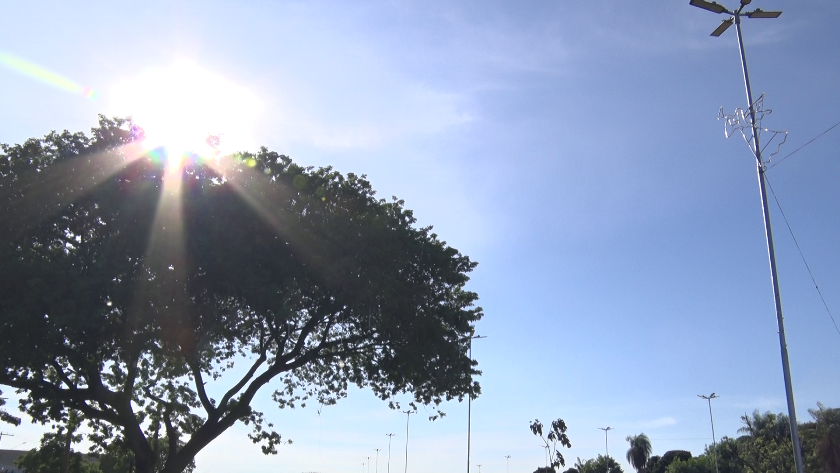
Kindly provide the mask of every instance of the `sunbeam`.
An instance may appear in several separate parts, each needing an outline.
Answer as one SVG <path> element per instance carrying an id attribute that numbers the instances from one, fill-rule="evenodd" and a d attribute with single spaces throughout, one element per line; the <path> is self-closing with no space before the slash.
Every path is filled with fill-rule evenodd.
<path id="1" fill-rule="evenodd" d="M 21 176 L 12 188 L 0 189 L 0 223 L 0 238 L 11 239 L 24 233 L 85 195 L 133 162 L 146 154 L 138 143 L 130 143 L 121 147 L 81 156 L 70 158 L 44 168 L 35 170 L 26 175 Z M 18 152 L 24 154 L 39 153 L 40 149 L 30 149 L 26 146 L 9 147 L 8 153 Z"/>

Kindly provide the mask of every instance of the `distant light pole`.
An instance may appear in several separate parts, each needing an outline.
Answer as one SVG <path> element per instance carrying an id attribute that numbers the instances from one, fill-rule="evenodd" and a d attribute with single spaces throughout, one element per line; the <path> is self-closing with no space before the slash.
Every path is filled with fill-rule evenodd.
<path id="1" fill-rule="evenodd" d="M 376 473 L 378 473 L 378 457 L 379 451 L 382 449 L 377 448 L 376 450 L 375 448 L 376 454 L 375 472 Z"/>
<path id="2" fill-rule="evenodd" d="M 740 0 L 740 6 L 737 10 L 731 11 L 719 4 L 702 0 L 689 0 L 691 5 L 719 14 L 724 13 L 732 16 L 724 21 L 710 35 L 717 37 L 724 33 L 733 23 L 735 24 L 745 86 L 749 109 L 753 141 L 752 149 L 755 156 L 765 228 L 766 239 L 771 273 L 771 280 L 774 293 L 774 302 L 776 313 L 790 425 L 793 450 L 797 473 L 803 473 L 803 462 L 797 422 L 785 332 L 772 231 L 766 191 L 766 168 L 761 155 L 755 106 L 752 95 L 741 29 L 741 17 L 745 16 L 749 18 L 777 18 L 783 13 L 779 11 L 765 11 L 758 9 L 748 12 L 741 12 L 752 0 Z"/>
<path id="3" fill-rule="evenodd" d="M 479 464 L 477 465 L 479 469 L 479 473 L 481 472 L 481 466 L 483 465 Z"/>
<path id="4" fill-rule="evenodd" d="M 365 464 L 363 461 L 362 466 L 362 473 L 365 473 Z"/>
<path id="5" fill-rule="evenodd" d="M 713 420 L 711 404 L 711 400 L 720 397 L 713 393 L 710 396 L 700 395 L 697 396 L 708 401 L 709 407 L 711 425 L 713 438 L 713 447 L 715 462 L 716 469 L 716 473 L 719 473 L 718 464 L 716 453 L 716 443 Z"/>
<path id="6" fill-rule="evenodd" d="M 415 413 L 409 410 L 410 411 L 404 411 L 402 412 L 407 414 L 406 435 L 406 441 L 405 462 L 405 472 L 407 473 L 407 469 L 408 449 L 409 429 L 409 425 L 410 415 Z"/>
<path id="7" fill-rule="evenodd" d="M 367 469 L 368 473 L 370 473 L 369 470 L 370 458 L 371 457 L 367 456 Z"/>
<path id="8" fill-rule="evenodd" d="M 505 457 L 507 461 L 506 470 L 507 473 L 509 473 L 509 460 L 511 457 L 511 455 L 506 455 Z"/>
<path id="9" fill-rule="evenodd" d="M 389 434 L 385 434 L 389 437 L 388 451 L 388 455 L 387 472 L 390 473 L 390 468 L 391 448 L 391 443 L 392 437 L 396 434 L 390 433 Z"/>
<path id="10" fill-rule="evenodd" d="M 467 473 L 470 473 L 470 458 L 471 436 L 471 395 L 468 395 L 468 444 Z M 472 363 L 471 348 L 473 339 L 480 339 L 487 338 L 487 336 L 473 335 L 472 334 L 468 337 L 469 343 L 470 376 L 470 384 L 472 387 L 472 377 L 471 373 L 472 367 Z"/>
<path id="11" fill-rule="evenodd" d="M 599 430 L 603 430 L 605 433 L 605 440 L 606 452 L 606 456 L 609 457 L 608 448 L 608 431 L 613 429 L 609 426 L 605 428 L 599 428 Z"/>

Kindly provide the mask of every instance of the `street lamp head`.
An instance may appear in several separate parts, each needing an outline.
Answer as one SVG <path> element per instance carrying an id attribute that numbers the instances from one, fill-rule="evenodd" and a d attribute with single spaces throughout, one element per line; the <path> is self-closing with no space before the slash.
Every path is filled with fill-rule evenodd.
<path id="1" fill-rule="evenodd" d="M 782 11 L 764 11 L 760 9 L 756 9 L 755 11 L 746 13 L 749 18 L 778 18 L 782 13 Z"/>
<path id="2" fill-rule="evenodd" d="M 729 19 L 725 20 L 712 32 L 710 36 L 717 37 L 721 36 L 734 22 L 734 17 L 730 17 Z"/>
<path id="3" fill-rule="evenodd" d="M 703 0 L 689 0 L 690 5 L 709 11 L 720 14 L 721 13 L 727 12 L 726 8 L 719 4 L 715 2 L 710 2 Z"/>

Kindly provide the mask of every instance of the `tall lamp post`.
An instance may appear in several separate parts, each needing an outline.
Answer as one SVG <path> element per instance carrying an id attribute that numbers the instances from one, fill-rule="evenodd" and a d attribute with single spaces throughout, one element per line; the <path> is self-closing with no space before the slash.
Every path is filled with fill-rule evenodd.
<path id="1" fill-rule="evenodd" d="M 396 434 L 390 433 L 389 434 L 385 434 L 389 437 L 388 451 L 388 457 L 387 472 L 390 473 L 390 468 L 391 448 L 391 443 L 392 437 Z"/>
<path id="2" fill-rule="evenodd" d="M 505 457 L 507 461 L 506 468 L 506 472 L 509 473 L 509 460 L 511 457 L 511 455 L 506 455 Z"/>
<path id="3" fill-rule="evenodd" d="M 605 433 L 605 442 L 606 452 L 606 456 L 609 457 L 608 448 L 608 431 L 613 429 L 609 426 L 605 428 L 599 428 L 599 430 L 603 430 Z"/>
<path id="4" fill-rule="evenodd" d="M 406 440 L 405 461 L 405 472 L 407 473 L 407 469 L 408 449 L 409 427 L 409 425 L 410 415 L 415 413 L 409 410 L 407 411 L 403 411 L 403 413 L 407 414 L 406 435 Z"/>
<path id="5" fill-rule="evenodd" d="M 468 442 L 467 469 L 467 473 L 470 473 L 470 459 L 471 437 L 471 400 L 472 396 L 468 394 Z M 473 339 L 480 339 L 487 338 L 487 336 L 473 335 L 468 336 L 469 355 L 470 365 L 470 370 L 472 370 L 472 363 L 471 348 Z M 472 378 L 470 375 L 470 379 L 472 382 Z"/>
<path id="6" fill-rule="evenodd" d="M 378 457 L 379 451 L 382 449 L 377 448 L 376 450 L 375 448 L 376 454 L 375 472 L 376 473 L 378 473 Z"/>
<path id="7" fill-rule="evenodd" d="M 711 400 L 720 397 L 713 393 L 710 396 L 700 395 L 697 396 L 708 401 L 709 407 L 711 426 L 713 438 L 713 449 L 716 469 L 716 473 L 719 473 L 718 463 L 716 455 L 716 443 L 713 420 L 711 404 Z"/>
<path id="8" fill-rule="evenodd" d="M 745 16 L 749 18 L 777 18 L 781 15 L 782 11 L 765 11 L 758 9 L 747 12 L 742 11 L 752 0 L 740 0 L 740 7 L 736 10 L 732 11 L 719 4 L 702 0 L 689 0 L 691 5 L 719 14 L 724 13 L 732 16 L 724 21 L 710 35 L 717 37 L 724 33 L 733 23 L 735 24 L 749 111 L 753 141 L 752 149 L 755 156 L 764 221 L 766 238 L 770 267 L 781 353 L 786 394 L 794 455 L 797 473 L 803 473 L 803 462 L 796 415 L 784 325 L 771 224 L 766 192 L 766 168 L 762 158 L 756 119 L 756 112 L 752 94 L 743 42 L 741 27 L 741 17 Z"/>

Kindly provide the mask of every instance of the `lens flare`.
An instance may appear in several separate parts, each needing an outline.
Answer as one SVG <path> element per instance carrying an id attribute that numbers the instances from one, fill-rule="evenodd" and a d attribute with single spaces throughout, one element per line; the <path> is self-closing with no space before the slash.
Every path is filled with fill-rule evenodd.
<path id="1" fill-rule="evenodd" d="M 136 77 L 124 81 L 115 87 L 109 95 L 113 113 L 120 115 L 130 115 L 145 132 L 146 146 L 150 148 L 165 148 L 168 163 L 172 159 L 182 160 L 185 156 L 207 156 L 220 151 L 227 152 L 240 151 L 253 145 L 250 135 L 251 128 L 258 106 L 256 98 L 247 90 L 219 76 L 202 69 L 191 63 L 182 61 L 168 67 L 147 69 Z M 215 144 L 207 137 L 212 135 L 220 138 Z"/>
<path id="2" fill-rule="evenodd" d="M 89 99 L 95 99 L 98 95 L 94 89 L 82 86 L 69 79 L 49 70 L 22 59 L 6 53 L 0 52 L 0 64 L 18 73 L 59 89 L 79 95 Z"/>

